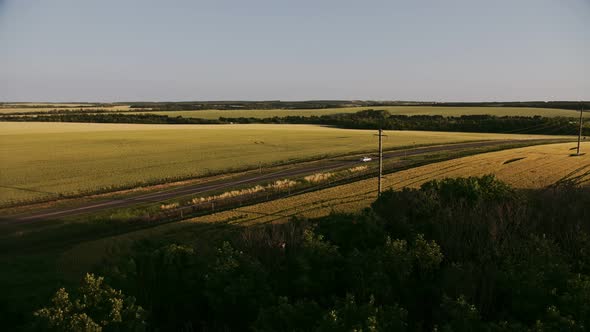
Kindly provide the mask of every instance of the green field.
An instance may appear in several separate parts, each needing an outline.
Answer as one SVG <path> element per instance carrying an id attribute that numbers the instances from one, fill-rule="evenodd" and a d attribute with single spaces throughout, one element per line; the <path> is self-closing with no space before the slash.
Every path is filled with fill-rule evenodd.
<path id="1" fill-rule="evenodd" d="M 12 202 L 44 199 L 54 197 L 60 194 L 73 195 L 153 183 L 208 174 L 228 170 L 235 170 L 289 161 L 371 150 L 377 146 L 373 131 L 339 129 L 308 125 L 162 125 L 116 124 L 48 123 L 0 123 L 0 206 Z M 492 134 L 430 132 L 407 132 L 389 132 L 384 144 L 386 148 L 401 146 L 513 137 L 526 138 L 535 136 Z"/>
<path id="2" fill-rule="evenodd" d="M 473 115 L 482 115 L 487 114 L 499 116 L 533 116 L 537 115 L 545 117 L 556 117 L 560 116 L 569 117 L 576 117 L 579 113 L 571 110 L 543 108 L 523 108 L 517 107 L 513 108 L 497 107 L 443 107 L 421 106 L 387 106 L 377 107 L 357 107 L 339 108 L 287 110 L 283 109 L 259 110 L 206 110 L 184 111 L 156 112 L 148 112 L 161 115 L 167 115 L 172 117 L 179 116 L 191 118 L 217 119 L 221 117 L 235 118 L 242 117 L 265 118 L 273 117 L 296 116 L 317 116 L 344 113 L 352 113 L 368 109 L 388 110 L 391 114 L 408 115 L 437 115 L 450 116 Z M 590 118 L 590 113 L 585 115 Z"/>
<path id="3" fill-rule="evenodd" d="M 4 114 L 23 113 L 36 113 L 54 111 L 64 111 L 62 112 L 85 110 L 95 110 L 99 109 L 101 110 L 117 112 L 122 111 L 126 111 L 130 110 L 129 105 L 101 106 L 97 106 L 77 104 L 53 104 L 55 105 L 45 104 L 36 105 L 26 104 L 21 105 L 19 104 L 0 106 L 0 115 Z M 30 107 L 32 106 L 38 106 L 36 107 Z"/>

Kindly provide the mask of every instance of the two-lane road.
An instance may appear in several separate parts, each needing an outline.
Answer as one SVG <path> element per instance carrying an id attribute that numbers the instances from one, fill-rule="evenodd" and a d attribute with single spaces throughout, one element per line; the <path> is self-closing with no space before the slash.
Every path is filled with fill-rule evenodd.
<path id="1" fill-rule="evenodd" d="M 75 207 L 63 208 L 55 208 L 9 216 L 1 223 L 27 223 L 36 221 L 56 219 L 88 213 L 92 213 L 115 208 L 123 208 L 135 206 L 140 204 L 160 202 L 178 197 L 225 189 L 238 186 L 272 181 L 320 172 L 324 172 L 363 163 L 357 159 L 348 160 L 342 159 L 331 159 L 318 163 L 311 162 L 299 164 L 294 164 L 290 167 L 279 171 L 261 174 L 247 174 L 229 179 L 214 180 L 207 182 L 187 185 L 125 198 L 114 199 L 84 204 Z M 522 140 L 495 140 L 452 144 L 392 151 L 383 153 L 384 159 L 427 154 L 438 152 L 446 152 L 526 142 Z M 535 144 L 543 142 L 549 142 L 549 140 L 526 140 L 527 143 Z"/>

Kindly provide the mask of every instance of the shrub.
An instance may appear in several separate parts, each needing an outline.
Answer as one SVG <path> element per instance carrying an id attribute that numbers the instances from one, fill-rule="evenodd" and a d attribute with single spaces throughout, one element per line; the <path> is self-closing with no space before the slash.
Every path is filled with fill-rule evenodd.
<path id="1" fill-rule="evenodd" d="M 139 303 L 151 311 L 150 324 L 154 330 L 336 331 L 344 330 L 383 331 L 543 331 L 564 330 L 581 331 L 590 326 L 589 223 L 587 217 L 588 191 L 561 187 L 520 196 L 492 177 L 434 181 L 420 188 L 386 192 L 361 214 L 336 214 L 313 220 L 293 220 L 288 223 L 247 227 L 217 224 L 214 231 L 224 230 L 221 244 L 208 232 L 192 245 L 167 244 L 141 250 L 129 261 L 113 270 L 121 276 L 126 293 L 137 295 Z M 140 328 L 145 314 L 121 293 L 105 292 L 123 306 L 116 306 L 135 314 L 136 320 L 123 319 L 126 315 L 109 315 L 111 302 L 90 300 L 92 297 L 72 296 L 64 290 L 59 290 L 50 306 L 36 313 L 43 329 L 116 329 L 126 322 Z M 105 289 L 100 279 L 101 287 L 86 287 L 78 293 L 100 294 L 89 289 Z M 293 182 L 284 180 L 262 188 L 283 187 Z M 211 229 L 209 225 L 192 225 L 196 230 Z M 190 242 L 193 236 L 182 236 Z"/>
<path id="2" fill-rule="evenodd" d="M 175 203 L 163 204 L 160 207 L 161 210 L 169 210 L 174 209 L 179 207 L 179 203 L 177 202 L 173 202 Z"/>
<path id="3" fill-rule="evenodd" d="M 405 321 L 407 317 L 407 311 L 397 305 L 387 306 L 377 306 L 372 299 L 367 303 L 358 304 L 353 295 L 347 295 L 345 299 L 337 302 L 336 306 L 327 312 L 317 331 L 407 331 L 407 325 Z"/>
<path id="4" fill-rule="evenodd" d="M 334 173 L 318 173 L 304 177 L 304 179 L 305 181 L 313 184 L 320 183 L 326 181 L 330 178 L 334 176 Z"/>
<path id="5" fill-rule="evenodd" d="M 78 295 L 72 297 L 64 288 L 60 288 L 55 294 L 51 301 L 51 305 L 38 310 L 34 314 L 37 319 L 37 329 L 48 331 L 100 331 L 104 330 L 109 331 L 123 330 L 128 331 L 143 331 L 146 327 L 145 320 L 146 314 L 142 307 L 135 304 L 135 298 L 126 296 L 121 291 L 113 289 L 104 283 L 104 278 L 90 274 L 86 274 L 78 290 Z"/>

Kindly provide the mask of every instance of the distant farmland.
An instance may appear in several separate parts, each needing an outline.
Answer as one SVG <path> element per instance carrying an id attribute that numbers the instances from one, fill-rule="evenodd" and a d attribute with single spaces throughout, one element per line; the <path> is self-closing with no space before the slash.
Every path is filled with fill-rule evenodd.
<path id="1" fill-rule="evenodd" d="M 25 113 L 38 113 L 59 111 L 62 112 L 83 111 L 96 110 L 118 112 L 131 110 L 129 105 L 97 106 L 90 104 L 86 105 L 82 104 L 6 104 L 1 106 L 0 107 L 0 114 Z"/>
<path id="2" fill-rule="evenodd" d="M 244 117 L 261 118 L 295 116 L 317 116 L 344 113 L 354 113 L 363 110 L 371 109 L 386 110 L 392 114 L 405 115 L 435 115 L 450 116 L 473 115 L 518 116 L 569 117 L 575 117 L 579 115 L 576 111 L 560 109 L 541 108 L 505 107 L 444 107 L 422 106 L 376 106 L 372 107 L 358 107 L 315 109 L 297 109 L 289 110 L 281 109 L 259 110 L 210 110 L 176 111 L 148 112 L 161 115 L 178 116 L 189 118 L 217 119 L 220 117 L 233 118 Z M 590 117 L 590 113 L 585 116 Z"/>
<path id="3" fill-rule="evenodd" d="M 439 106 L 383 106 L 301 109 L 249 109 L 219 110 L 215 109 L 209 110 L 156 111 L 143 110 L 139 108 L 133 108 L 129 105 L 89 104 L 42 104 L 20 103 L 18 104 L 6 104 L 0 105 L 0 114 L 23 113 L 36 113 L 54 111 L 68 112 L 75 111 L 91 112 L 97 110 L 112 112 L 128 112 L 132 114 L 149 113 L 174 117 L 179 116 L 187 118 L 217 119 L 221 117 L 232 118 L 244 117 L 261 118 L 295 116 L 317 116 L 344 113 L 353 113 L 363 110 L 371 109 L 388 110 L 391 114 L 406 115 L 435 115 L 450 116 L 473 115 L 518 116 L 569 117 L 575 117 L 579 114 L 573 110 L 548 108 L 514 107 L 461 107 Z M 590 113 L 585 116 L 590 118 Z"/>
<path id="4" fill-rule="evenodd" d="M 152 125 L 53 123 L 0 123 L 0 206 L 13 202 L 55 198 L 59 195 L 76 195 L 131 187 L 146 184 L 161 183 L 179 179 L 248 168 L 333 155 L 375 150 L 377 142 L 373 131 L 338 129 L 307 125 Z M 385 148 L 491 139 L 530 138 L 539 136 L 463 133 L 392 131 L 384 141 Z"/>

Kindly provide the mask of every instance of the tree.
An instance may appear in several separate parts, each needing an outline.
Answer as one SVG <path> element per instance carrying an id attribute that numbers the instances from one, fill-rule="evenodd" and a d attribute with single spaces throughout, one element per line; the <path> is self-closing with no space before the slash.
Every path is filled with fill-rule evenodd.
<path id="1" fill-rule="evenodd" d="M 146 326 L 145 321 L 146 312 L 141 307 L 135 304 L 135 298 L 126 296 L 119 290 L 114 289 L 104 283 L 104 278 L 87 273 L 77 291 L 77 296 L 72 297 L 64 288 L 60 288 L 55 294 L 51 301 L 51 305 L 38 310 L 34 314 L 37 320 L 35 327 L 40 330 L 49 331 L 86 331 L 90 332 L 105 331 L 144 331 Z"/>
<path id="2" fill-rule="evenodd" d="M 215 323 L 221 329 L 237 330 L 254 322 L 260 309 L 272 303 L 272 292 L 268 285 L 267 274 L 259 262 L 246 254 L 233 248 L 229 242 L 225 242 L 217 250 L 215 261 L 211 264 L 205 277 L 204 292 Z"/>
<path id="3" fill-rule="evenodd" d="M 353 296 L 347 295 L 345 299 L 337 302 L 336 306 L 326 314 L 317 331 L 368 331 L 372 332 L 383 331 L 403 331 L 407 330 L 407 325 L 405 321 L 407 317 L 407 311 L 397 305 L 389 306 L 377 306 L 372 298 L 368 303 L 358 303 Z"/>

